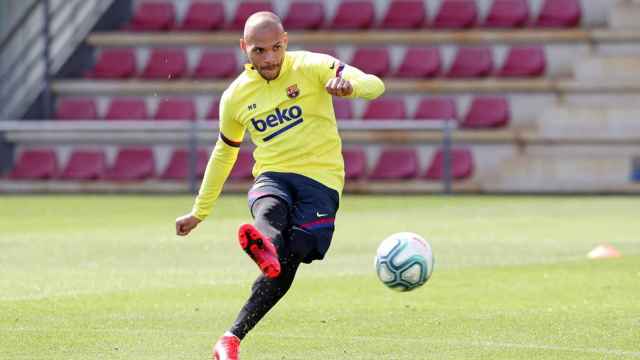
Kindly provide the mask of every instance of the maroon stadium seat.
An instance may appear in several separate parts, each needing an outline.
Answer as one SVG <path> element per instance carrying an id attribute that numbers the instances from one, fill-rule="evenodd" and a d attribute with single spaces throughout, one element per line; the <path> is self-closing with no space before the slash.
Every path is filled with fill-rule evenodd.
<path id="1" fill-rule="evenodd" d="M 334 112 L 337 120 L 349 120 L 353 118 L 352 104 L 350 100 L 334 97 L 333 100 Z"/>
<path id="2" fill-rule="evenodd" d="M 419 163 L 416 149 L 412 148 L 406 148 L 404 149 L 383 149 L 372 172 L 369 176 L 369 179 L 378 180 L 393 180 L 410 179 L 415 178 L 418 174 Z"/>
<path id="3" fill-rule="evenodd" d="M 230 50 L 227 51 L 221 50 L 219 51 L 205 51 L 201 56 L 198 65 L 197 65 L 193 76 L 196 78 L 229 78 L 234 77 L 239 74 L 240 66 L 239 66 L 235 52 Z"/>
<path id="4" fill-rule="evenodd" d="M 153 49 L 148 62 L 143 72 L 142 77 L 149 79 L 175 79 L 183 77 L 187 71 L 187 61 L 184 49 Z"/>
<path id="5" fill-rule="evenodd" d="M 58 172 L 58 163 L 55 151 L 52 149 L 34 149 L 23 151 L 19 156 L 15 166 L 9 174 L 9 178 L 15 180 L 44 180 L 54 178 Z"/>
<path id="6" fill-rule="evenodd" d="M 113 98 L 110 103 L 105 118 L 108 120 L 147 120 L 149 117 L 145 101 L 143 99 L 135 98 Z"/>
<path id="7" fill-rule="evenodd" d="M 509 52 L 503 65 L 499 72 L 499 76 L 508 77 L 534 77 L 543 75 L 546 67 L 546 59 L 544 49 L 540 46 L 526 46 L 524 47 L 512 47 Z"/>
<path id="8" fill-rule="evenodd" d="M 174 6 L 172 2 L 167 2 L 149 1 L 141 4 L 137 7 L 127 29 L 130 29 L 136 31 L 166 31 L 170 30 L 174 27 L 176 15 Z"/>
<path id="9" fill-rule="evenodd" d="M 105 176 L 106 179 L 114 181 L 127 181 L 144 180 L 153 177 L 155 174 L 154 154 L 150 148 L 125 148 L 118 151 L 113 167 L 109 168 Z"/>
<path id="10" fill-rule="evenodd" d="M 421 120 L 453 120 L 457 119 L 457 111 L 455 102 L 453 98 L 437 97 L 432 98 L 425 98 L 421 99 L 417 107 L 417 109 L 414 115 L 414 119 Z"/>
<path id="11" fill-rule="evenodd" d="M 373 24 L 375 15 L 374 6 L 371 1 L 363 0 L 343 0 L 338 7 L 331 26 L 333 29 L 344 30 L 369 29 Z"/>
<path id="12" fill-rule="evenodd" d="M 103 178 L 106 172 L 107 166 L 105 152 L 98 150 L 74 150 L 67 164 L 60 177 L 61 179 L 68 180 L 97 180 Z"/>
<path id="13" fill-rule="evenodd" d="M 206 119 L 209 120 L 218 121 L 219 119 L 219 99 L 214 99 L 209 108 L 209 111 L 207 112 Z"/>
<path id="14" fill-rule="evenodd" d="M 455 148 L 451 150 L 450 158 L 451 170 L 451 179 L 458 180 L 467 179 L 472 176 L 474 168 L 474 163 L 472 154 L 470 150 L 466 148 Z M 431 162 L 425 174 L 425 179 L 436 180 L 444 179 L 445 173 L 444 151 L 439 148 L 432 158 Z"/>
<path id="15" fill-rule="evenodd" d="M 223 28 L 225 20 L 224 7 L 221 2 L 215 2 L 195 1 L 190 4 L 184 19 L 180 27 L 181 30 L 190 31 L 209 31 Z"/>
<path id="16" fill-rule="evenodd" d="M 252 152 L 247 150 L 241 150 L 238 155 L 236 162 L 229 176 L 229 180 L 248 180 L 253 178 L 252 171 L 254 163 Z"/>
<path id="17" fill-rule="evenodd" d="M 526 0 L 494 0 L 494 1 L 490 9 L 484 24 L 486 27 L 501 28 L 512 28 L 521 27 L 527 24 L 529 17 L 529 5 Z"/>
<path id="18" fill-rule="evenodd" d="M 154 119 L 159 120 L 189 120 L 194 121 L 197 117 L 195 106 L 191 98 L 170 98 L 166 99 L 162 99 L 159 103 Z"/>
<path id="19" fill-rule="evenodd" d="M 321 1 L 292 1 L 286 16 L 283 22 L 285 29 L 297 30 L 308 29 L 317 29 L 322 26 L 325 18 L 324 7 Z"/>
<path id="20" fill-rule="evenodd" d="M 581 18 L 581 6 L 579 0 L 546 0 L 543 5 L 536 22 L 536 26 L 541 27 L 574 27 L 579 25 Z"/>
<path id="21" fill-rule="evenodd" d="M 87 73 L 87 77 L 94 78 L 129 78 L 136 75 L 136 61 L 134 49 L 124 49 L 116 48 L 114 49 L 103 49 L 100 53 L 93 69 Z"/>
<path id="22" fill-rule="evenodd" d="M 435 77 L 441 72 L 441 56 L 438 48 L 408 48 L 404 56 L 404 58 L 395 75 L 395 76 L 405 78 L 430 78 Z"/>
<path id="23" fill-rule="evenodd" d="M 453 62 L 447 74 L 448 77 L 457 78 L 464 78 L 485 77 L 490 75 L 493 69 L 493 61 L 491 49 L 486 47 L 462 47 L 458 49 Z"/>
<path id="24" fill-rule="evenodd" d="M 58 102 L 55 114 L 55 119 L 66 120 L 94 120 L 98 118 L 95 100 L 90 98 L 61 98 Z"/>
<path id="25" fill-rule="evenodd" d="M 475 0 L 442 0 L 440 8 L 434 20 L 433 26 L 436 28 L 442 28 L 455 29 L 470 28 L 475 25 L 478 15 L 478 11 L 476 5 Z"/>
<path id="26" fill-rule="evenodd" d="M 161 177 L 161 179 L 170 180 L 183 180 L 188 179 L 190 163 L 190 152 L 185 149 L 175 149 L 172 154 L 168 165 Z M 198 149 L 197 153 L 196 168 L 196 178 L 202 178 L 203 176 L 208 162 L 209 156 L 208 152 L 204 149 Z"/>
<path id="27" fill-rule="evenodd" d="M 363 178 L 366 174 L 367 165 L 366 154 L 362 148 L 352 148 L 350 149 L 343 149 L 342 155 L 343 154 L 345 169 L 345 178 L 348 180 L 354 180 Z"/>
<path id="28" fill-rule="evenodd" d="M 248 17 L 254 13 L 262 11 L 273 11 L 273 9 L 270 2 L 260 1 L 243 1 L 238 5 L 232 22 L 229 27 L 233 30 L 242 30 L 246 21 Z"/>
<path id="29" fill-rule="evenodd" d="M 406 109 L 404 101 L 402 98 L 390 97 L 382 97 L 369 102 L 367 107 L 363 116 L 363 120 L 401 120 L 406 118 Z"/>
<path id="30" fill-rule="evenodd" d="M 470 108 L 461 124 L 461 127 L 468 128 L 496 128 L 506 126 L 510 120 L 510 111 L 507 99 L 503 97 L 479 97 L 473 99 Z"/>
<path id="31" fill-rule="evenodd" d="M 390 56 L 388 48 L 384 47 L 378 48 L 362 48 L 356 49 L 351 62 L 353 66 L 367 73 L 382 77 L 386 76 L 389 72 L 390 68 Z"/>
<path id="32" fill-rule="evenodd" d="M 424 25 L 426 17 L 426 9 L 422 0 L 393 0 L 390 4 L 386 14 L 382 22 L 381 27 L 389 29 L 406 29 L 419 28 Z"/>

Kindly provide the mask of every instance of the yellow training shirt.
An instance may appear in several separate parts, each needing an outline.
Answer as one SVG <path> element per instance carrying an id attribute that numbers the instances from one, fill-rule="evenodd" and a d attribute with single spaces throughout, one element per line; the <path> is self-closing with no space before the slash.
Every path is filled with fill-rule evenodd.
<path id="1" fill-rule="evenodd" d="M 296 173 L 313 179 L 341 193 L 344 183 L 344 165 L 341 150 L 341 140 L 338 132 L 331 95 L 325 90 L 326 82 L 338 75 L 350 81 L 354 90 L 349 98 L 373 99 L 384 93 L 384 84 L 379 78 L 347 65 L 328 55 L 303 51 L 286 52 L 280 72 L 276 79 L 267 81 L 249 64 L 245 65 L 245 69 L 223 94 L 220 103 L 220 135 L 207 166 L 202 184 L 191 214 L 202 220 L 208 216 L 236 160 L 240 144 L 247 129 L 255 146 L 253 176 L 256 177 L 267 171 Z"/>

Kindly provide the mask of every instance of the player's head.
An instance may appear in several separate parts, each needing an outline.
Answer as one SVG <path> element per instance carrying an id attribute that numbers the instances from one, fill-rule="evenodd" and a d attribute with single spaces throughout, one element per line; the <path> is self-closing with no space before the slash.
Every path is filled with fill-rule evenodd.
<path id="1" fill-rule="evenodd" d="M 287 34 L 284 30 L 280 19 L 274 12 L 256 12 L 248 18 L 245 24 L 243 37 L 240 41 L 240 45 L 242 49 L 246 54 L 250 62 L 264 79 L 269 80 L 273 80 L 279 75 L 283 61 L 288 41 Z"/>

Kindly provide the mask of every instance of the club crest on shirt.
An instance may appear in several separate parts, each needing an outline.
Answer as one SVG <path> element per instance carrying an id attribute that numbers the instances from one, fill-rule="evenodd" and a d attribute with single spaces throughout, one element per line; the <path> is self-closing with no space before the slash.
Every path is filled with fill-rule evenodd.
<path id="1" fill-rule="evenodd" d="M 293 84 L 287 88 L 287 96 L 292 99 L 298 97 L 300 91 L 298 88 L 297 84 Z"/>

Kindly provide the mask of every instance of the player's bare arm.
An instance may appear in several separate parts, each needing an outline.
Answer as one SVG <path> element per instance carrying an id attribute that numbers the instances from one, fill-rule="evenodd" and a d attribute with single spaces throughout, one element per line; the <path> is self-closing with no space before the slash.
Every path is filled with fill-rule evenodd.
<path id="1" fill-rule="evenodd" d="M 349 81 L 341 77 L 335 77 L 330 79 L 325 86 L 326 91 L 330 94 L 336 96 L 342 97 L 351 95 L 353 91 L 353 87 Z"/>
<path id="2" fill-rule="evenodd" d="M 201 221 L 201 220 L 191 214 L 186 214 L 176 219 L 176 235 L 181 236 L 185 236 L 189 234 Z"/>

